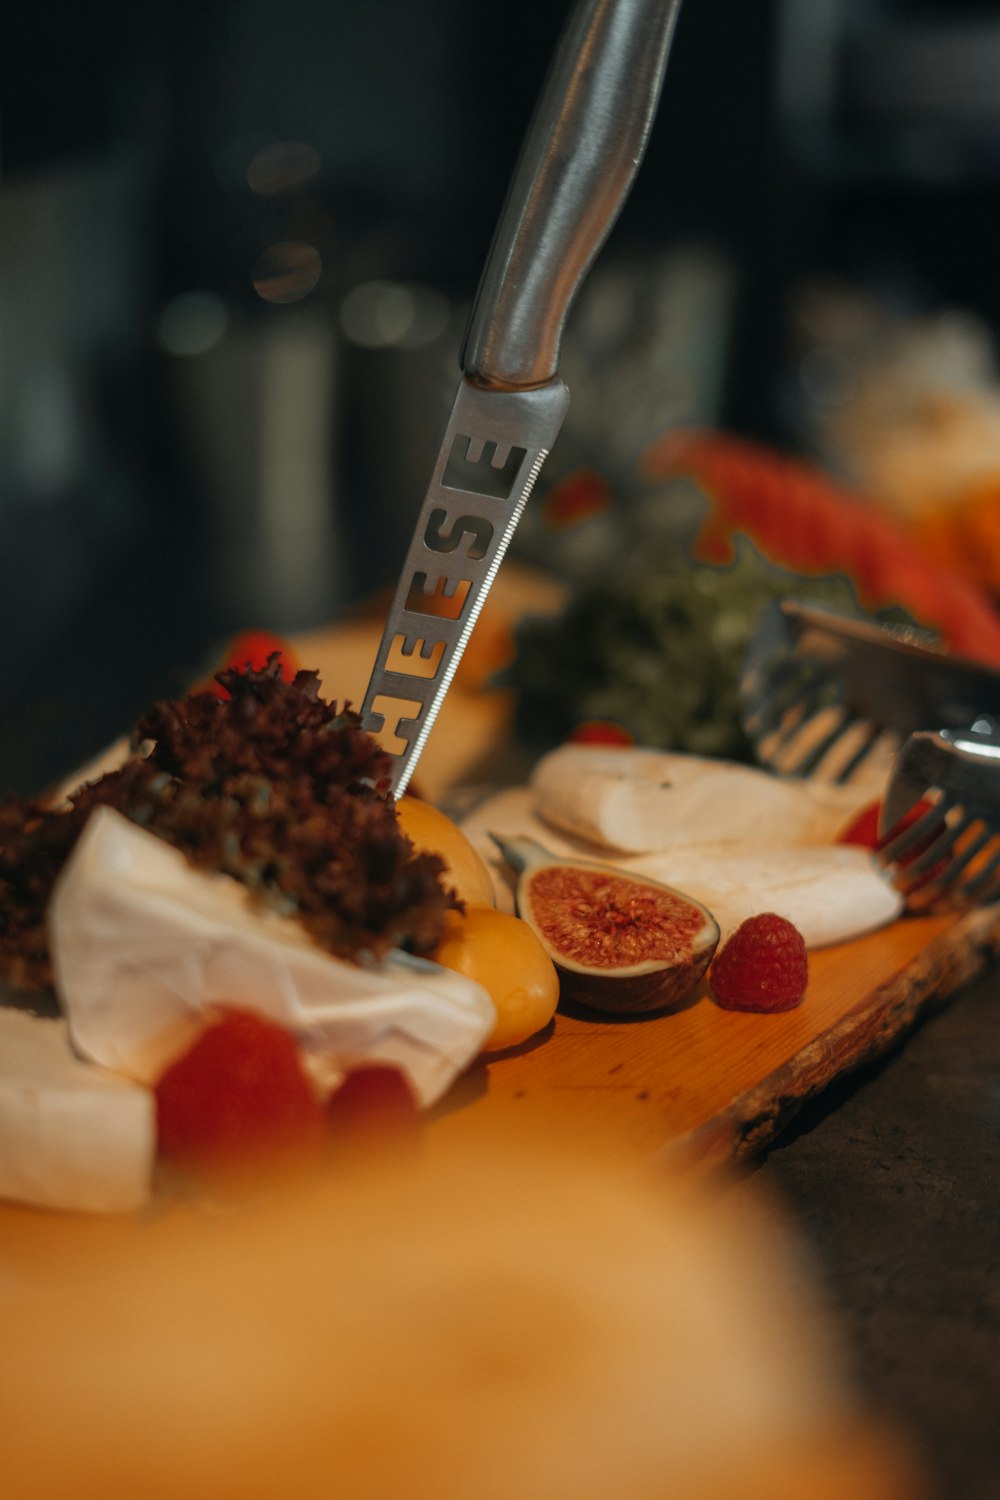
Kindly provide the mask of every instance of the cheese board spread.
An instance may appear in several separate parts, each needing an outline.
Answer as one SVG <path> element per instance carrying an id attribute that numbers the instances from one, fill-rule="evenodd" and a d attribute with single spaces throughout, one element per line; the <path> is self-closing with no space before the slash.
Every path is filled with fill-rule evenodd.
<path id="1" fill-rule="evenodd" d="M 155 1122 L 156 1081 L 232 1005 L 289 1029 L 310 1086 L 324 1107 L 359 1069 L 373 1064 L 401 1071 L 431 1147 L 492 1118 L 503 1133 L 532 1124 L 547 1133 L 611 1136 L 653 1155 L 683 1149 L 717 1161 L 761 1149 L 805 1098 L 890 1042 L 929 1004 L 939 1003 L 989 959 L 996 941 L 990 908 L 959 917 L 902 918 L 899 896 L 867 850 L 834 841 L 872 795 L 873 785 L 823 789 L 705 758 L 631 749 L 567 746 L 538 761 L 529 782 L 487 796 L 459 827 L 429 804 L 404 797 L 395 816 L 419 849 L 439 851 L 442 869 L 471 905 L 448 916 L 434 959 L 396 952 L 371 968 L 320 950 L 301 927 L 228 874 L 193 868 L 182 852 L 108 805 L 93 809 L 55 887 L 47 921 L 53 970 L 65 1021 L 44 1020 L 19 1010 L 13 1021 L 39 1052 L 59 1054 L 97 1118 L 130 1109 L 139 1121 L 116 1189 L 104 1200 L 64 1181 L 84 1132 L 53 1169 L 59 1134 L 32 1148 L 52 1183 L 26 1190 L 9 1174 L 4 1191 L 12 1201 L 116 1213 L 133 1209 L 161 1191 Z M 706 907 L 723 942 L 751 915 L 772 910 L 801 931 L 809 952 L 808 990 L 787 1014 L 756 1015 L 725 1010 L 702 972 L 685 993 L 653 1001 L 643 1018 L 615 1016 L 616 1004 L 581 1009 L 536 939 L 514 916 L 513 873 L 496 840 L 534 838 L 559 859 L 604 865 L 631 880 L 661 882 Z M 7 1052 L 7 1091 L 22 1070 L 23 1049 Z M 326 674 L 336 682 L 337 630 L 328 640 Z"/>

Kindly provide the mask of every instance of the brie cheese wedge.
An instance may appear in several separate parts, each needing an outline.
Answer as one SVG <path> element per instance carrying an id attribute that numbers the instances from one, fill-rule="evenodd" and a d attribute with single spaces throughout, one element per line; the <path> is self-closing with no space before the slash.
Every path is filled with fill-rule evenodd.
<path id="1" fill-rule="evenodd" d="M 44 1208 L 97 1213 L 129 1213 L 141 1207 L 150 1199 L 156 1138 L 153 1096 L 149 1090 L 84 1062 L 72 1052 L 64 1020 L 40 1018 L 23 1011 L 0 1007 L 0 1197 Z"/>
<path id="2" fill-rule="evenodd" d="M 368 967 L 336 959 L 316 946 L 298 923 L 254 904 L 248 891 L 229 876 L 198 871 L 176 850 L 106 806 L 93 812 L 56 886 L 49 908 L 49 933 L 57 989 L 77 1048 L 96 1063 L 144 1082 L 153 1081 L 192 1040 L 208 1007 L 227 1005 L 252 1010 L 282 1024 L 295 1033 L 315 1073 L 375 1061 L 400 1067 L 424 1107 L 436 1101 L 480 1050 L 496 1023 L 493 1003 L 481 985 L 439 966 L 400 954 Z"/>

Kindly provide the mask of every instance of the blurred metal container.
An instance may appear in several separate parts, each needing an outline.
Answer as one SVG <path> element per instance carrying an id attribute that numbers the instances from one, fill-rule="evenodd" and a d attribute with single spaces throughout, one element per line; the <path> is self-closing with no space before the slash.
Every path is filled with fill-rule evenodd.
<path id="1" fill-rule="evenodd" d="M 341 345 L 341 422 L 344 498 L 342 519 L 351 543 L 355 584 L 361 593 L 395 582 L 450 410 L 459 349 L 467 318 L 467 307 L 456 305 L 441 291 L 427 284 L 374 278 L 360 283 L 346 293 L 339 310 Z"/>
<path id="2" fill-rule="evenodd" d="M 330 618 L 347 595 L 350 567 L 337 509 L 338 496 L 335 424 L 338 378 L 337 344 L 325 306 L 312 310 L 271 310 L 251 323 L 229 325 L 205 350 L 172 356 L 174 384 L 193 466 L 203 482 L 206 528 L 216 552 L 221 614 L 234 622 L 285 631 L 304 628 Z"/>

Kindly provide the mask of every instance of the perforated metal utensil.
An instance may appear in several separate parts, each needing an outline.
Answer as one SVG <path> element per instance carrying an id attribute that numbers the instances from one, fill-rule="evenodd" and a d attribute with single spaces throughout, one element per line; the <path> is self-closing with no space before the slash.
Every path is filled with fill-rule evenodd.
<path id="1" fill-rule="evenodd" d="M 786 598 L 765 611 L 747 655 L 741 686 L 745 726 L 764 765 L 785 774 L 850 781 L 878 756 L 886 774 L 881 806 L 879 856 L 911 909 L 979 904 L 1000 897 L 1000 674 L 985 666 L 929 648 L 912 633 L 901 633 L 818 606 Z"/>
<path id="2" fill-rule="evenodd" d="M 625 201 L 644 151 L 656 109 L 680 0 L 580 0 L 570 19 L 536 111 L 483 274 L 461 356 L 462 380 L 390 611 L 361 712 L 365 727 L 378 734 L 390 716 L 393 790 L 399 796 L 408 784 L 543 462 L 559 431 L 569 396 L 557 374 L 563 326 L 577 290 Z"/>
<path id="3" fill-rule="evenodd" d="M 746 656 L 741 682 L 742 721 L 762 764 L 784 774 L 844 782 L 854 779 L 875 759 L 887 768 L 908 735 L 921 730 L 987 728 L 1000 721 L 1000 674 L 978 663 L 947 655 L 920 642 L 920 632 L 898 631 L 798 600 L 786 599 L 765 609 Z"/>
<path id="4" fill-rule="evenodd" d="M 908 736 L 894 764 L 882 801 L 879 856 L 911 907 L 980 905 L 1000 897 L 1000 735 L 994 730 L 950 729 L 920 730 Z"/>

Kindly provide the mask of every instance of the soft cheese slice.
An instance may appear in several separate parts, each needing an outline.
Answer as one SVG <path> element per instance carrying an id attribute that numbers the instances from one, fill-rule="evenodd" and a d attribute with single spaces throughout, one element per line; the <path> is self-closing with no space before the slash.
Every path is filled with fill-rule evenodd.
<path id="1" fill-rule="evenodd" d="M 142 1207 L 150 1198 L 155 1145 L 155 1118 L 151 1091 L 85 1062 L 72 1052 L 65 1022 L 0 1007 L 0 1197 L 46 1208 L 95 1213 L 127 1213 Z"/>
<path id="2" fill-rule="evenodd" d="M 254 905 L 244 887 L 230 877 L 193 870 L 182 854 L 107 807 L 94 811 L 59 881 L 50 906 L 49 929 L 57 986 L 77 1046 L 84 1054 L 107 1067 L 145 1081 L 154 1079 L 188 1041 L 206 1007 L 227 1004 L 251 1009 L 290 1027 L 317 1061 L 348 1066 L 366 1060 L 396 1064 L 406 1073 L 421 1104 L 432 1104 L 479 1051 L 496 1022 L 493 1003 L 482 986 L 438 966 L 399 955 L 378 966 L 364 967 L 338 960 L 317 948 L 298 924 Z"/>
<path id="3" fill-rule="evenodd" d="M 887 924 L 902 913 L 903 901 L 870 852 L 855 846 L 818 845 L 779 849 L 739 849 L 731 846 L 704 846 L 633 858 L 622 866 L 675 886 L 709 907 L 718 922 L 724 939 L 746 918 L 768 910 L 784 916 L 799 929 L 808 948 L 813 949 L 847 941 Z"/>
<path id="4" fill-rule="evenodd" d="M 893 921 L 902 911 L 903 900 L 874 858 L 864 848 L 833 845 L 793 845 L 765 848 L 738 839 L 631 856 L 604 850 L 548 826 L 536 812 L 533 793 L 524 787 L 503 791 L 479 806 L 462 824 L 463 830 L 493 869 L 499 905 L 512 910 L 511 877 L 490 835 L 530 837 L 557 855 L 596 860 L 622 870 L 644 874 L 683 891 L 709 908 L 726 936 L 748 916 L 774 910 L 795 923 L 810 949 L 848 940 Z"/>
<path id="5" fill-rule="evenodd" d="M 880 793 L 882 782 L 868 780 L 843 786 L 779 777 L 756 768 L 684 754 L 636 748 L 565 745 L 541 758 L 530 781 L 537 809 L 545 822 L 575 837 L 628 854 L 731 840 L 753 840 L 757 845 L 831 842 L 854 813 Z"/>

